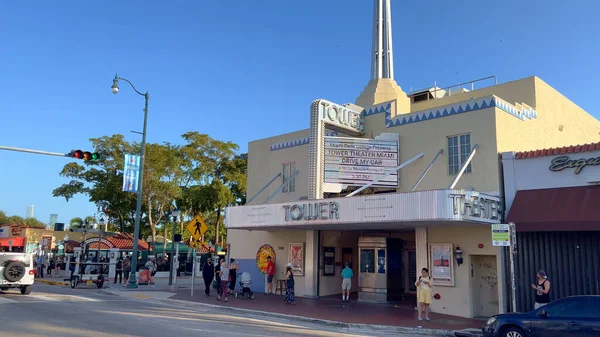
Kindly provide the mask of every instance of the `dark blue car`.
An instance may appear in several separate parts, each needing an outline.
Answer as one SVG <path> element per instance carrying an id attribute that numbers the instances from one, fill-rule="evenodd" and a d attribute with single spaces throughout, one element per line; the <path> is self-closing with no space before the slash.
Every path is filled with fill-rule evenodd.
<path id="1" fill-rule="evenodd" d="M 503 314 L 491 317 L 486 323 L 482 329 L 484 337 L 591 337 L 600 336 L 600 296 L 574 296 L 560 299 L 550 303 L 543 307 L 526 313 L 515 313 Z"/>

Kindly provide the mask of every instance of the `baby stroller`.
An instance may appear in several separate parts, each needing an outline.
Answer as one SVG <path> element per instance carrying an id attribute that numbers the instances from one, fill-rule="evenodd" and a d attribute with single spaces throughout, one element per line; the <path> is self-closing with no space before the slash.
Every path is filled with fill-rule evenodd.
<path id="1" fill-rule="evenodd" d="M 244 273 L 239 273 L 238 272 L 237 277 L 239 281 L 239 286 L 238 290 L 235 294 L 235 297 L 244 299 L 248 298 L 252 299 L 256 298 L 250 287 L 251 285 L 251 276 L 249 272 L 242 272 Z"/>

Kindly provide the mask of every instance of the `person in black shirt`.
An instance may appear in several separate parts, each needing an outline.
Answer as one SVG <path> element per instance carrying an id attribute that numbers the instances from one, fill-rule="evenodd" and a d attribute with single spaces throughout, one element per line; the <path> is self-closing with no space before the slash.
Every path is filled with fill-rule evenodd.
<path id="1" fill-rule="evenodd" d="M 543 270 L 538 270 L 536 284 L 532 284 L 531 286 L 536 292 L 534 310 L 544 306 L 550 302 L 550 293 L 549 295 L 550 287 L 550 282 L 545 271 Z"/>
<path id="2" fill-rule="evenodd" d="M 218 296 L 221 296 L 221 279 L 220 275 L 221 267 L 221 262 L 225 259 L 221 257 L 220 259 L 219 257 L 219 261 L 215 267 L 215 276 L 217 288 L 216 287 Z"/>
<path id="3" fill-rule="evenodd" d="M 212 259 L 210 258 L 209 257 L 206 261 L 202 271 L 203 278 L 205 286 L 205 296 L 208 297 L 210 296 L 210 288 L 215 275 L 215 271 L 212 264 Z"/>

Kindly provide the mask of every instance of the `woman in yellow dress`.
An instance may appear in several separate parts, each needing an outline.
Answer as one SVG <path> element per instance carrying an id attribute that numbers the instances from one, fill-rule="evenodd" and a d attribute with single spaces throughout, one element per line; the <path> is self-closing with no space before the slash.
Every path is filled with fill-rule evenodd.
<path id="1" fill-rule="evenodd" d="M 427 268 L 422 268 L 422 274 L 416 282 L 415 284 L 417 287 L 418 314 L 418 320 L 422 322 L 422 312 L 425 311 L 425 318 L 428 322 L 430 320 L 429 315 L 429 307 L 431 303 L 432 299 L 432 290 L 433 284 L 428 272 Z"/>

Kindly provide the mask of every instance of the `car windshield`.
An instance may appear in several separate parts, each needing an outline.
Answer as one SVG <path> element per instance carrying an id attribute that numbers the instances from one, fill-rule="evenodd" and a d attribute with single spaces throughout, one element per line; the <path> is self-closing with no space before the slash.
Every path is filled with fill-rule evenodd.
<path id="1" fill-rule="evenodd" d="M 2 267 L 6 266 L 9 262 L 13 261 L 22 262 L 27 267 L 31 267 L 30 263 L 31 259 L 28 255 L 24 255 L 18 254 L 20 255 L 14 255 L 2 253 L 0 253 L 0 266 Z"/>

